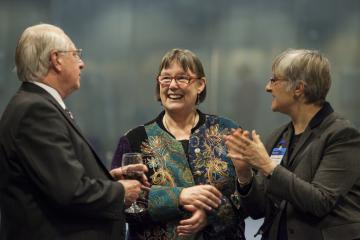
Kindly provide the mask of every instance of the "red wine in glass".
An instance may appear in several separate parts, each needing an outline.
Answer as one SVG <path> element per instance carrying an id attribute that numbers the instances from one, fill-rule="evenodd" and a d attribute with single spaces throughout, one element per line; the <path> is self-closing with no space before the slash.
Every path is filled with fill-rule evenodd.
<path id="1" fill-rule="evenodd" d="M 128 179 L 137 180 L 141 182 L 143 178 L 143 172 L 134 171 L 132 172 L 127 172 L 125 176 L 127 180 Z"/>
<path id="2" fill-rule="evenodd" d="M 143 159 L 141 153 L 137 153 L 136 152 L 132 153 L 127 153 L 123 154 L 122 159 L 122 166 L 124 166 L 136 164 L 141 164 L 143 163 Z M 130 169 L 127 169 L 126 174 L 127 175 L 125 175 L 127 179 L 133 179 L 141 181 L 143 173 L 138 171 L 131 171 L 131 167 Z M 145 209 L 143 206 L 139 205 L 135 202 L 133 202 L 131 206 L 129 208 L 125 209 L 125 212 L 130 213 L 139 213 L 144 211 Z"/>

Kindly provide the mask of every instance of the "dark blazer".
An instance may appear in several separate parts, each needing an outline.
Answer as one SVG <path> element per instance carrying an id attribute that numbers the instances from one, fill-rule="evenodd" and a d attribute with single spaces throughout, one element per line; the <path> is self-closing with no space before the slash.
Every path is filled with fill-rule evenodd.
<path id="1" fill-rule="evenodd" d="M 88 240 L 95 239 L 124 239 L 123 205 L 124 201 L 124 190 L 122 185 L 114 181 L 75 123 L 65 112 L 52 96 L 36 85 L 31 83 L 23 83 L 19 90 L 9 103 L 0 121 L 0 204 L 2 219 L 0 239 L 84 239 Z"/>
<path id="2" fill-rule="evenodd" d="M 253 180 L 250 190 L 242 199 L 242 205 L 251 216 L 255 218 L 266 217 L 261 230 L 264 239 L 277 239 L 281 215 L 285 213 L 287 225 L 286 229 L 289 240 L 317 239 L 333 240 L 338 239 L 346 240 L 360 238 L 360 133 L 349 122 L 331 111 L 322 119 L 315 119 L 305 130 L 291 155 L 290 159 L 283 159 L 289 162 L 289 166 L 278 165 L 269 179 L 259 173 Z M 273 133 L 266 145 L 269 154 L 280 140 L 285 139 L 288 143 L 293 130 L 290 123 L 280 128 Z"/>

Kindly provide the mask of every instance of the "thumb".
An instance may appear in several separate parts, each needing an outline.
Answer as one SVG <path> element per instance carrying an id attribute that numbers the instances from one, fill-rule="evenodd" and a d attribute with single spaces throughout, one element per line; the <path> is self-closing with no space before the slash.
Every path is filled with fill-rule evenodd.
<path id="1" fill-rule="evenodd" d="M 190 212 L 194 212 L 198 209 L 192 205 L 184 205 L 183 208 L 188 211 Z"/>

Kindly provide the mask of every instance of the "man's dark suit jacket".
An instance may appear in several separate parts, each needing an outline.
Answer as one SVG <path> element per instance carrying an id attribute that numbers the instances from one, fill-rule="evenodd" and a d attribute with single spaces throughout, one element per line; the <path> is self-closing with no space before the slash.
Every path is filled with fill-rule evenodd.
<path id="1" fill-rule="evenodd" d="M 2 219 L 0 239 L 37 239 L 82 239 L 86 240 L 97 239 L 124 239 L 124 221 L 123 217 L 124 191 L 123 186 L 113 179 L 79 129 L 73 121 L 51 95 L 37 85 L 30 83 L 23 83 L 16 95 L 11 100 L 2 116 L 0 123 L 0 204 Z"/>
<path id="2" fill-rule="evenodd" d="M 258 173 L 254 179 L 248 193 L 241 198 L 243 208 L 254 218 L 266 217 L 262 230 L 266 239 L 277 240 L 280 221 L 280 217 L 285 214 L 287 226 L 285 226 L 289 240 L 303 240 L 307 239 L 316 240 L 339 240 L 360 239 L 360 133 L 349 122 L 333 112 L 331 107 L 327 102 L 324 108 L 314 117 L 296 145 L 289 159 L 286 154 L 284 160 L 291 163 L 287 168 L 281 165 L 277 166 L 269 179 Z M 291 124 L 287 124 L 274 132 L 270 137 L 266 145 L 269 154 L 281 139 L 289 143 L 293 130 Z"/>

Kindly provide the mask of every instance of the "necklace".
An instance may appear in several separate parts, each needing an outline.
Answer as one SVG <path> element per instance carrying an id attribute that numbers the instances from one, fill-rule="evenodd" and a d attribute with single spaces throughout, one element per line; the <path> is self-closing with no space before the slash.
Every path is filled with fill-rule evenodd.
<path id="1" fill-rule="evenodd" d="M 163 124 L 166 130 L 171 133 L 170 129 L 167 123 L 166 117 L 164 114 L 163 120 Z M 192 130 L 195 126 L 197 122 L 197 120 L 196 120 L 198 115 L 196 111 L 193 118 L 193 123 L 191 128 Z"/>

